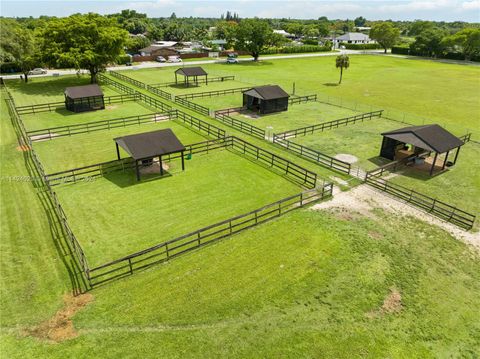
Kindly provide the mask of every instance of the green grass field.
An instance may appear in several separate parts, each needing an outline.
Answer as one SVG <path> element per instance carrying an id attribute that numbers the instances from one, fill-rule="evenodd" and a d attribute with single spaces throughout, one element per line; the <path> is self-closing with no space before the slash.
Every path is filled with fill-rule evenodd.
<path id="1" fill-rule="evenodd" d="M 179 122 L 173 120 L 149 124 L 135 125 L 107 130 L 103 130 L 85 134 L 61 137 L 51 140 L 34 142 L 34 148 L 41 160 L 47 173 L 52 173 L 113 160 L 117 158 L 114 138 L 126 135 L 152 131 L 161 129 L 170 128 L 184 145 L 205 141 L 207 138 L 200 134 L 185 126 Z M 121 149 L 121 155 L 128 158 L 128 154 Z"/>
<path id="2" fill-rule="evenodd" d="M 140 115 L 157 112 L 157 110 L 146 105 L 139 101 L 138 102 L 130 101 L 128 102 L 106 105 L 106 109 L 79 113 L 72 112 L 65 109 L 61 109 L 51 112 L 44 112 L 33 114 L 26 114 L 22 115 L 22 119 L 24 122 L 27 131 L 36 130 L 60 126 L 66 126 L 114 119 Z"/>
<path id="3" fill-rule="evenodd" d="M 302 191 L 300 187 L 253 162 L 229 151 L 217 151 L 206 155 L 194 155 L 190 161 L 186 161 L 186 169 L 182 173 L 180 160 L 173 160 L 168 171 L 170 175 L 150 181 L 136 182 L 134 171 L 114 173 L 96 181 L 55 187 L 73 230 L 83 246 L 91 265 L 94 266 L 143 249 L 237 215 L 242 214 Z"/>
<path id="4" fill-rule="evenodd" d="M 379 161 L 379 156 L 382 139 L 381 133 L 403 127 L 403 125 L 396 122 L 381 118 L 376 118 L 364 122 L 360 122 L 350 125 L 311 134 L 290 139 L 291 141 L 332 156 L 339 154 L 346 154 L 353 155 L 359 159 L 354 165 L 358 166 L 365 170 L 370 170 L 377 167 L 386 161 Z"/>
<path id="5" fill-rule="evenodd" d="M 0 227 L 1 272 L 0 281 L 0 353 L 4 358 L 196 358 L 477 358 L 479 353 L 480 261 L 479 251 L 427 221 L 374 207 L 358 210 L 354 206 L 337 209 L 299 209 L 287 215 L 201 249 L 90 291 L 93 300 L 70 317 L 75 331 L 58 342 L 49 341 L 49 326 L 58 311 L 70 309 L 62 298 L 73 290 L 71 259 L 49 213 L 44 193 L 34 188 L 28 177 L 33 175 L 27 152 L 21 152 L 3 99 L 0 104 Z M 204 218 L 219 219 L 260 204 L 272 196 L 283 197 L 299 187 L 247 160 L 230 161 L 221 156 L 237 156 L 224 150 L 187 161 L 184 174 L 172 163 L 172 177 L 132 184 L 132 175 L 127 173 L 94 181 L 56 187 L 74 232 L 80 240 L 103 246 L 96 255 L 110 259 L 121 253 L 144 246 L 139 241 L 157 243 L 173 228 L 202 225 Z M 211 74 L 236 74 L 238 81 L 281 84 L 289 93 L 295 80 L 297 92 L 326 94 L 374 107 L 408 112 L 416 118 L 426 117 L 462 135 L 466 127 L 478 130 L 480 103 L 478 67 L 378 56 L 353 56 L 341 86 L 332 86 L 339 79 L 333 57 L 280 60 L 234 65 L 203 65 Z M 473 210 L 479 212 L 478 144 L 470 142 L 462 148 L 456 167 L 431 179 L 417 178 L 407 173 L 391 180 Z M 83 135 L 34 144 L 43 162 L 60 161 L 61 167 L 115 155 L 112 132 L 105 131 L 74 144 Z M 372 140 L 379 128 L 366 131 L 365 123 L 345 127 L 347 140 L 343 143 L 331 131 L 320 134 L 330 136 L 337 146 L 330 150 L 358 154 L 359 159 L 370 158 L 369 150 L 377 154 L 381 139 Z M 14 89 L 17 105 L 48 102 L 70 84 L 65 77 L 39 80 Z M 213 183 L 208 192 L 214 194 L 211 204 L 224 205 L 218 213 L 206 204 L 200 207 L 197 186 Z M 264 142 L 265 147 L 294 160 L 295 156 Z M 195 187 L 185 181 L 194 171 L 204 176 L 195 176 Z M 69 315 L 54 328 L 69 328 Z M 312 163 L 296 158 L 303 166 L 318 168 Z M 188 199 L 190 204 L 183 208 L 177 198 Z M 186 220 L 181 215 L 182 211 L 194 211 Z M 133 126 L 132 131 L 159 125 Z M 224 129 L 220 123 L 198 116 Z M 261 146 L 262 141 L 243 137 Z M 109 213 L 116 222 L 107 224 Z M 115 241 L 119 236 L 131 242 Z M 323 169 L 325 177 L 334 173 Z M 121 190 L 129 196 L 117 196 Z M 226 191 L 227 184 L 236 190 Z M 163 213 L 163 218 L 151 207 Z"/>
<path id="6" fill-rule="evenodd" d="M 324 57 L 270 60 L 257 63 L 251 62 L 240 63 L 233 66 L 222 64 L 206 64 L 202 66 L 206 71 L 221 75 L 234 75 L 236 80 L 257 84 L 276 83 L 290 93 L 294 82 L 298 93 L 317 93 L 327 99 L 329 95 L 332 102 L 340 104 L 340 97 L 344 104 L 386 109 L 394 118 L 402 120 L 405 113 L 405 120 L 419 124 L 436 122 L 458 132 L 473 131 L 479 138 L 480 104 L 478 88 L 480 87 L 480 67 L 442 63 L 426 60 L 364 55 L 351 55 L 349 69 L 345 72 L 342 84 L 338 87 L 339 72 L 335 67 L 335 57 Z"/>
<path id="7" fill-rule="evenodd" d="M 52 81 L 52 78 L 48 77 L 31 78 L 27 84 L 18 80 L 8 82 L 8 88 L 14 99 L 17 106 L 23 106 L 64 101 L 64 91 L 66 87 L 73 86 L 87 85 L 90 84 L 90 80 L 89 76 L 79 76 L 65 75 Z M 114 89 L 107 86 L 101 86 L 103 92 L 105 96 L 115 96 L 120 94 Z"/>

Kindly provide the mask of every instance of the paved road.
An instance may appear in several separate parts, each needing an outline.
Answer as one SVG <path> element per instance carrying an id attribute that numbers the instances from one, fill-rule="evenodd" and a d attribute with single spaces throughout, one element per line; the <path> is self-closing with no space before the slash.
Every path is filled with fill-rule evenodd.
<path id="1" fill-rule="evenodd" d="M 108 67 L 107 70 L 113 70 L 118 71 L 125 70 L 138 69 L 162 67 L 177 67 L 183 65 L 189 66 L 192 65 L 197 65 L 219 63 L 225 63 L 225 58 L 220 59 L 195 61 L 190 61 L 182 63 L 168 63 L 148 62 L 144 62 L 138 65 L 132 66 L 118 66 Z M 262 56 L 259 60 L 273 60 L 282 59 L 301 58 L 314 57 L 333 56 L 337 56 L 340 52 L 329 52 L 327 53 L 319 53 L 297 54 L 274 56 Z M 48 70 L 46 75 L 31 75 L 32 78 L 59 75 L 73 75 L 78 72 L 73 69 L 68 70 Z M 349 54 L 378 54 L 383 52 L 383 50 L 360 51 L 352 50 L 342 50 L 342 53 Z M 9 75 L 1 76 L 5 79 L 17 79 L 21 76 L 17 74 L 18 75 Z M 239 58 L 239 62 L 244 62 L 253 61 L 253 58 Z M 82 73 L 88 74 L 88 70 L 82 70 Z"/>

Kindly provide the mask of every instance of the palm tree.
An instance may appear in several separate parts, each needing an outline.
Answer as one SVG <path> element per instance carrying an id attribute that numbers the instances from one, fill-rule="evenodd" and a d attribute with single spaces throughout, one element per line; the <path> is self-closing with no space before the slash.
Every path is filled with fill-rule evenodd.
<path id="1" fill-rule="evenodd" d="M 349 59 L 348 55 L 343 54 L 336 57 L 336 68 L 340 68 L 340 77 L 339 84 L 341 84 L 343 73 L 343 69 L 345 68 L 346 70 L 349 66 Z"/>

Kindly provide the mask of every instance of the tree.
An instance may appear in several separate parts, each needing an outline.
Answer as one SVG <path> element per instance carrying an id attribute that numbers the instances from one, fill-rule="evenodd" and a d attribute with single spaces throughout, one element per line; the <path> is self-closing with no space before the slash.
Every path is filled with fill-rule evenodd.
<path id="1" fill-rule="evenodd" d="M 383 22 L 374 25 L 370 31 L 370 37 L 375 40 L 384 48 L 384 52 L 386 53 L 388 48 L 392 47 L 398 40 L 400 36 L 400 31 L 398 28 L 394 27 L 392 23 L 388 22 Z"/>
<path id="2" fill-rule="evenodd" d="M 34 68 L 38 61 L 38 54 L 34 37 L 32 31 L 22 26 L 15 21 L 10 19 L 1 19 L 0 28 L 1 26 L 2 31 L 0 31 L 0 63 L 15 63 L 24 75 L 25 82 L 28 82 L 28 73 Z"/>
<path id="3" fill-rule="evenodd" d="M 480 55 L 480 29 L 476 28 L 466 28 L 452 35 L 446 37 L 442 39 L 442 43 L 444 46 L 449 48 L 453 51 L 460 51 L 464 55 L 466 60 L 470 60 L 473 56 Z"/>
<path id="4" fill-rule="evenodd" d="M 340 78 L 339 83 L 340 85 L 342 80 L 343 74 L 343 68 L 348 69 L 350 64 L 349 61 L 349 56 L 344 54 L 342 55 L 337 56 L 336 61 L 336 68 L 340 68 Z"/>
<path id="5" fill-rule="evenodd" d="M 122 10 L 121 13 L 113 14 L 108 17 L 115 17 L 120 25 L 131 34 L 142 34 L 146 32 L 148 26 L 148 22 L 146 14 L 138 13 L 134 10 Z"/>
<path id="6" fill-rule="evenodd" d="M 126 49 L 128 53 L 136 53 L 141 49 L 146 47 L 150 45 L 150 41 L 147 37 L 143 36 L 136 36 L 129 38 L 127 42 Z"/>
<path id="7" fill-rule="evenodd" d="M 251 19 L 243 19 L 239 24 L 236 31 L 236 49 L 247 51 L 254 59 L 256 62 L 261 52 L 268 47 L 275 45 L 279 38 L 273 36 L 273 32 L 267 21 L 256 18 Z"/>
<path id="8" fill-rule="evenodd" d="M 226 40 L 227 44 L 226 43 L 226 48 L 230 48 L 233 46 L 235 39 L 236 35 L 237 23 L 232 21 L 226 22 L 228 21 L 222 21 L 217 24 L 214 35 L 216 39 L 222 39 Z"/>
<path id="9" fill-rule="evenodd" d="M 410 27 L 408 32 L 409 36 L 415 36 L 419 35 L 424 31 L 435 27 L 433 22 L 428 21 L 424 21 L 416 20 Z"/>
<path id="10" fill-rule="evenodd" d="M 415 42 L 410 45 L 410 48 L 414 53 L 423 55 L 424 56 L 434 57 L 440 55 L 443 51 L 445 47 L 444 43 L 441 42 L 445 34 L 443 30 L 433 27 L 425 30 L 415 38 Z"/>
<path id="11" fill-rule="evenodd" d="M 116 61 L 119 55 L 124 54 L 124 48 L 127 43 L 128 37 L 128 32 L 118 27 L 115 19 L 107 18 L 97 14 L 90 13 L 85 15 L 76 14 L 65 18 L 55 18 L 48 22 L 41 32 L 41 56 L 45 62 L 53 67 L 73 67 L 77 69 L 86 68 L 90 73 L 91 79 L 91 83 L 95 83 L 97 73 L 104 70 L 107 65 Z"/>
<path id="12" fill-rule="evenodd" d="M 356 27 L 364 27 L 366 23 L 367 19 L 361 16 L 356 18 L 355 17 L 354 23 Z"/>

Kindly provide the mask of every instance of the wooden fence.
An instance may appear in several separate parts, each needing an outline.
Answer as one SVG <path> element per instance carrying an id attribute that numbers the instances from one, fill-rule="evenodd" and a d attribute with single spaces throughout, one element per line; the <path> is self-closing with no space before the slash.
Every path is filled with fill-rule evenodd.
<path id="1" fill-rule="evenodd" d="M 351 166 L 349 163 L 342 161 L 318 151 L 302 145 L 289 141 L 285 139 L 279 138 L 274 136 L 273 142 L 294 153 L 300 156 L 308 159 L 318 163 L 321 165 L 337 170 L 341 172 L 349 174 L 351 170 Z"/>
<path id="2" fill-rule="evenodd" d="M 211 124 L 199 119 L 180 110 L 176 110 L 176 119 L 182 122 L 199 131 L 204 132 L 208 135 L 215 138 L 221 138 L 226 136 L 226 132 L 224 130 L 217 127 Z"/>
<path id="3" fill-rule="evenodd" d="M 476 217 L 469 213 L 439 200 L 400 185 L 392 183 L 369 173 L 367 173 L 365 182 L 373 187 L 389 194 L 397 198 L 405 201 L 429 213 L 457 226 L 468 230 L 472 228 Z"/>
<path id="4" fill-rule="evenodd" d="M 187 100 L 179 96 L 175 96 L 175 102 L 183 106 L 201 114 L 205 116 L 209 116 L 210 112 L 209 108 L 206 107 Z"/>
<path id="5" fill-rule="evenodd" d="M 361 114 L 345 118 L 330 121 L 291 130 L 282 133 L 274 134 L 274 138 L 285 139 L 293 137 L 304 136 L 320 131 L 320 132 L 337 128 L 358 122 L 362 122 L 366 120 L 371 120 L 372 118 L 381 117 L 383 110 L 378 110 L 380 111 L 375 111 Z"/>
<path id="6" fill-rule="evenodd" d="M 309 102 L 316 102 L 317 100 L 317 95 L 315 94 L 311 95 L 294 97 L 289 98 L 289 105 L 298 104 Z"/>
<path id="7" fill-rule="evenodd" d="M 208 153 L 214 150 L 225 148 L 255 160 L 277 171 L 291 180 L 308 188 L 314 188 L 317 183 L 317 174 L 302 167 L 292 162 L 254 145 L 234 136 L 225 137 L 193 144 L 185 146 L 186 148 L 184 156 L 203 153 Z M 67 170 L 46 175 L 46 179 L 53 185 L 57 185 L 65 183 L 84 181 L 116 171 L 122 171 L 134 168 L 135 164 L 134 160 L 130 158 L 125 159 L 109 161 Z M 167 161 L 182 157 L 180 153 L 177 154 L 161 157 Z"/>
<path id="8" fill-rule="evenodd" d="M 227 113 L 225 110 L 215 111 L 215 119 L 244 133 L 257 137 L 261 139 L 265 139 L 266 135 L 266 131 L 243 121 L 233 118 L 228 115 L 230 109 L 227 109 Z"/>
<path id="9" fill-rule="evenodd" d="M 58 200 L 56 193 L 52 189 L 50 182 L 48 180 L 43 167 L 33 147 L 22 120 L 17 111 L 13 98 L 7 88 L 5 86 L 5 91 L 7 95 L 6 102 L 10 116 L 14 125 L 17 130 L 20 142 L 29 147 L 29 151 L 25 153 L 31 160 L 35 169 L 39 176 L 39 181 L 36 183 L 37 187 L 44 189 L 52 205 L 52 209 L 66 237 L 68 246 L 69 246 L 74 259 L 79 266 L 82 273 L 88 282 L 89 274 L 89 267 L 87 259 L 81 246 L 74 234 L 69 225 L 64 211 Z"/>
<path id="10" fill-rule="evenodd" d="M 222 76 L 220 77 L 214 77 L 210 78 L 209 76 L 208 81 L 208 83 L 213 82 L 222 82 L 231 80 L 235 80 L 235 76 Z M 160 83 L 148 85 L 151 87 L 154 88 L 161 88 L 179 85 L 175 82 L 164 82 L 166 83 Z M 196 80 L 199 83 L 206 83 L 207 81 L 205 78 L 200 78 Z M 182 85 L 182 83 L 179 84 Z"/>
<path id="11" fill-rule="evenodd" d="M 54 127 L 36 130 L 27 131 L 27 134 L 30 138 L 32 142 L 47 140 L 65 136 L 69 136 L 93 132 L 103 130 L 109 130 L 114 128 L 153 123 L 160 122 L 173 119 L 177 117 L 177 111 L 175 110 L 163 113 L 158 112 L 142 115 L 125 117 L 107 120 L 63 126 Z"/>
<path id="12" fill-rule="evenodd" d="M 293 210 L 328 197 L 332 195 L 332 183 L 324 185 L 319 191 L 315 189 L 303 192 L 283 199 L 252 211 L 214 224 L 165 242 L 160 243 L 154 246 L 118 259 L 90 269 L 90 279 L 92 287 L 114 279 L 130 275 L 136 271 L 150 266 L 156 264 L 164 262 L 183 254 L 237 233 L 283 215 Z"/>
<path id="13" fill-rule="evenodd" d="M 167 100 L 171 100 L 173 96 L 169 93 L 158 89 L 139 81 L 129 77 L 123 74 L 113 71 L 109 70 L 109 74 L 114 77 L 121 80 L 132 84 L 143 89 L 154 92 L 157 95 Z"/>
<path id="14" fill-rule="evenodd" d="M 65 102 L 61 101 L 63 102 L 58 102 L 38 104 L 32 105 L 20 106 L 16 108 L 19 115 L 30 114 L 34 114 L 44 112 L 52 112 L 61 109 L 65 109 Z M 138 101 L 138 96 L 131 94 L 126 95 L 122 94 L 122 95 L 109 96 L 104 98 L 104 103 L 107 104 L 118 103 L 122 103 L 132 101 Z"/>
<path id="15" fill-rule="evenodd" d="M 229 89 L 210 91 L 193 93 L 178 95 L 174 97 L 178 98 L 179 97 L 185 99 L 192 99 L 196 98 L 213 97 L 222 96 L 231 94 L 240 93 L 244 91 L 248 90 L 252 88 L 252 86 L 248 87 L 245 87 Z"/>

